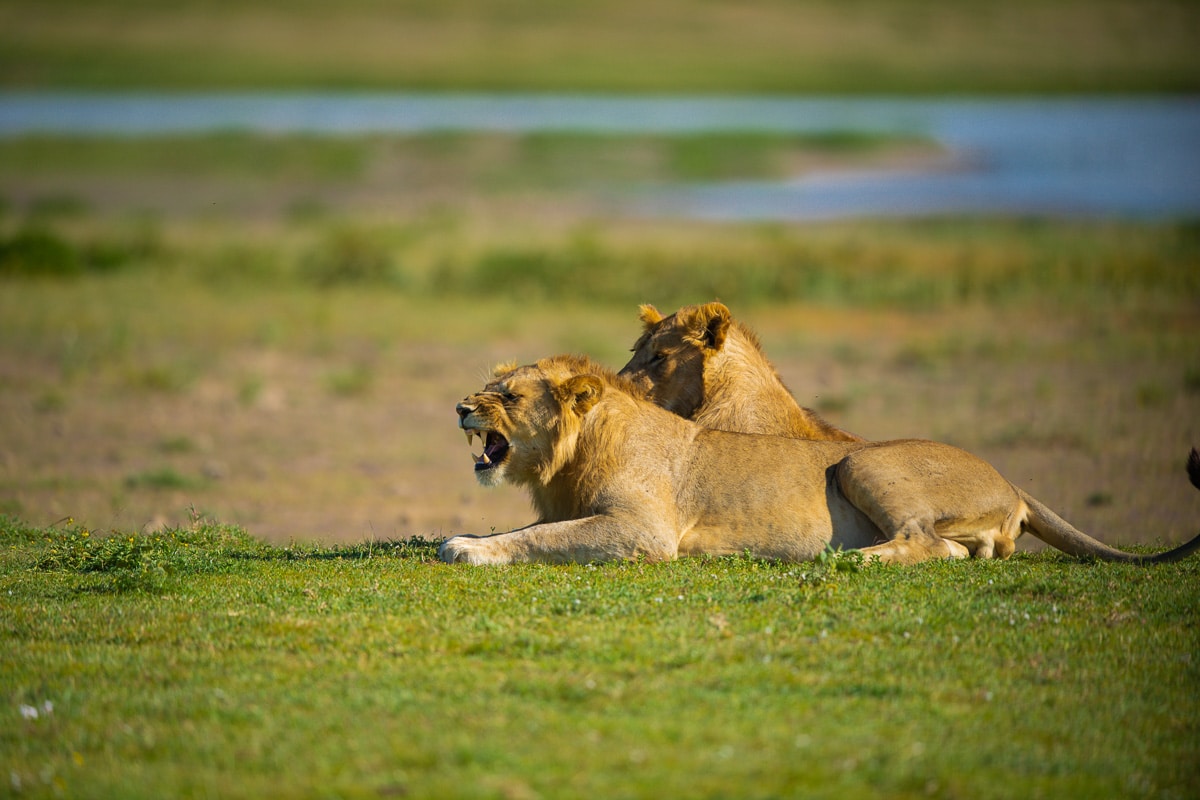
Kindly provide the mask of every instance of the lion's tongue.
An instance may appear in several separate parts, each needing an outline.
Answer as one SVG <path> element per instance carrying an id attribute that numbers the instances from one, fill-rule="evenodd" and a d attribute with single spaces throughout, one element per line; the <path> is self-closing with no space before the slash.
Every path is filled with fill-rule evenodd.
<path id="1" fill-rule="evenodd" d="M 504 438 L 493 432 L 489 432 L 486 437 L 485 443 L 485 447 L 481 455 L 476 458 L 475 465 L 476 470 L 486 469 L 493 465 L 493 461 L 503 457 L 507 450 L 508 444 Z"/>

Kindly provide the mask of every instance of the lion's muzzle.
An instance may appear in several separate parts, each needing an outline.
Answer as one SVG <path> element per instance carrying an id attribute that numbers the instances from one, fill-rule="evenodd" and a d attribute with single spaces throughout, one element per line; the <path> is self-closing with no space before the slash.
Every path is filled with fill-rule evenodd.
<path id="1" fill-rule="evenodd" d="M 479 437 L 484 446 L 483 452 L 479 455 L 472 454 L 475 472 L 480 473 L 493 469 L 503 463 L 509 452 L 509 441 L 498 432 L 479 424 L 480 420 L 473 418 L 479 407 L 468 399 L 458 404 L 456 410 L 459 416 L 459 427 L 465 431 L 469 446 L 473 441 L 475 436 Z"/>

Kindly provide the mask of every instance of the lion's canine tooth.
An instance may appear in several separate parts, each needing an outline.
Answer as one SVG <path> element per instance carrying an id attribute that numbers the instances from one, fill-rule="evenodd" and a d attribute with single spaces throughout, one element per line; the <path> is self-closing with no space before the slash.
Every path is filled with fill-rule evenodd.
<path id="1" fill-rule="evenodd" d="M 485 451 L 477 460 L 485 464 L 491 464 L 491 460 L 487 455 Z"/>

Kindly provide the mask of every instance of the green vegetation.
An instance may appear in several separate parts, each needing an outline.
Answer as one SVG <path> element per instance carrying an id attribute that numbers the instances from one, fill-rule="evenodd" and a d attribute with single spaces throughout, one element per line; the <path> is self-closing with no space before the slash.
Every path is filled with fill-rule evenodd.
<path id="1" fill-rule="evenodd" d="M 360 136 L 263 135 L 241 132 L 122 138 L 34 135 L 0 139 L 0 169 L 10 181 L 69 175 L 77 180 L 96 176 L 189 181 L 215 177 L 228 181 L 252 181 L 258 185 L 281 182 L 334 184 L 369 180 L 373 173 L 384 172 L 413 181 L 422 189 L 448 182 L 485 192 L 522 189 L 573 189 L 582 186 L 787 177 L 796 161 L 818 157 L 860 157 L 904 146 L 935 153 L 936 145 L 916 138 L 832 130 L 809 133 L 721 132 L 670 135 L 534 132 L 515 134 L 451 132 Z M 76 216 L 88 208 L 57 194 L 43 202 L 45 215 L 54 215 L 56 205 Z"/>
<path id="2" fill-rule="evenodd" d="M 127 0 L 10 0 L 0 12 L 0 84 L 11 88 L 154 89 L 344 89 L 692 92 L 923 92 L 927 93 L 1196 91 L 1200 84 L 1195 43 L 1200 13 L 1193 2 L 1154 0 L 1132 6 L 1123 0 L 1023 0 L 1002 4 L 940 0 L 867 0 L 863 2 L 758 0 L 729 4 L 663 0 L 653 3 L 613 0 L 604 3 L 446 0 L 312 2 L 201 0 L 164 4 Z"/>
<path id="3" fill-rule="evenodd" d="M 965 302 L 1003 308 L 1035 301 L 1074 305 L 1129 304 L 1200 295 L 1197 227 L 1189 222 L 1159 225 L 1103 225 L 1025 220 L 989 221 L 939 220 L 800 228 L 777 225 L 711 227 L 662 223 L 648 229 L 606 221 L 610 198 L 649 185 L 698 180 L 778 178 L 815 168 L 900 164 L 940 158 L 930 142 L 828 132 L 802 136 L 744 133 L 659 136 L 427 134 L 414 136 L 335 138 L 238 134 L 130 139 L 27 137 L 0 141 L 0 168 L 6 175 L 12 210 L 0 223 L 0 277 L 74 276 L 140 269 L 179 274 L 225 287 L 244 284 L 384 287 L 423 297 L 517 296 L 552 303 L 584 301 L 627 306 L 651 299 L 666 306 L 716 296 L 735 304 L 801 301 L 832 305 L 934 309 Z M 63 184 L 75 187 L 72 214 L 47 214 L 43 198 L 65 199 Z"/>
<path id="4" fill-rule="evenodd" d="M 66 225 L 20 229 L 0 245 L 0 276 L 47 277 L 132 269 L 229 288 L 280 285 L 323 288 L 362 286 L 389 289 L 407 297 L 518 297 L 543 303 L 594 302 L 627 309 L 651 298 L 665 307 L 714 296 L 739 305 L 803 302 L 832 306 L 937 310 L 968 304 L 1001 309 L 1037 303 L 1076 308 L 1153 306 L 1200 295 L 1200 231 L 1190 222 L 1148 225 L 1045 222 L 1033 220 L 973 221 L 950 219 L 901 224 L 869 223 L 812 229 L 763 225 L 727 229 L 668 224 L 651 231 L 581 222 L 568 228 L 475 230 L 464 220 L 443 215 L 417 218 L 406 224 L 340 222 L 286 229 L 272 242 L 182 238 L 173 242 L 157 233 L 148 247 L 143 229 L 104 242 Z M 180 365 L 141 371 L 137 383 L 166 389 L 186 380 Z M 1151 403 L 1154 391 L 1147 388 L 1144 399 Z"/>
<path id="5" fill-rule="evenodd" d="M 7 237 L 0 235 L 0 278 L 21 276 L 34 277 L 58 276 L 67 277 L 90 272 L 104 273 L 132 262 L 146 259 L 154 249 L 154 244 L 139 236 L 124 236 L 119 243 L 100 239 L 92 239 L 83 244 L 65 240 L 51 225 L 35 222 L 20 228 Z"/>
<path id="6" fill-rule="evenodd" d="M 1200 295 L 1200 275 L 1188 265 L 1196 264 L 1195 231 L 1191 225 L 1157 227 L 1151 230 L 1091 229 L 1083 240 L 1079 228 L 1034 222 L 973 224 L 955 220 L 904 226 L 900 247 L 885 225 L 871 243 L 859 239 L 836 241 L 804 230 L 767 226 L 741 238 L 740 247 L 707 249 L 711 241 L 692 247 L 667 247 L 653 241 L 620 244 L 586 234 L 548 245 L 499 245 L 464 262 L 448 264 L 432 276 L 438 286 L 460 294 L 512 292 L 559 301 L 587 298 L 630 306 L 647 297 L 658 298 L 668 308 L 698 297 L 720 297 L 739 304 L 804 301 L 826 305 L 934 310 L 966 303 L 1002 308 L 1034 301 L 1060 304 L 1130 302 L 1129 293 L 1144 297 L 1176 292 L 1193 297 Z M 990 248 L 974 237 L 995 238 Z M 1154 254 L 1137 252 L 1148 243 Z M 572 281 L 556 280 L 567 273 Z"/>
<path id="7" fill-rule="evenodd" d="M 1189 796 L 1197 779 L 1196 681 L 1198 560 L 1150 569 L 1075 562 L 1052 555 L 1019 555 L 1009 562 L 933 563 L 909 569 L 864 565 L 846 555 L 800 566 L 737 558 L 577 567 L 454 568 L 434 563 L 435 545 L 415 540 L 338 546 L 265 547 L 239 530 L 202 521 L 154 535 L 99 537 L 79 527 L 32 528 L 0 520 L 0 642 L 11 657 L 0 660 L 7 723 L 0 728 L 0 763 L 8 790 L 18 796 L 543 797 L 836 797 Z"/>

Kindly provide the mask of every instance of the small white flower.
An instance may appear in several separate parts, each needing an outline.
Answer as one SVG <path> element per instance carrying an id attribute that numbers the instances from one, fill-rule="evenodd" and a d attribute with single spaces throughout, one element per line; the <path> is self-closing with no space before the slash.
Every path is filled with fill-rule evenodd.
<path id="1" fill-rule="evenodd" d="M 20 704 L 19 709 L 22 718 L 29 720 L 35 720 L 39 717 L 39 713 L 36 707 L 24 704 Z"/>

